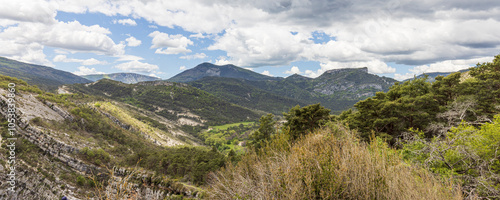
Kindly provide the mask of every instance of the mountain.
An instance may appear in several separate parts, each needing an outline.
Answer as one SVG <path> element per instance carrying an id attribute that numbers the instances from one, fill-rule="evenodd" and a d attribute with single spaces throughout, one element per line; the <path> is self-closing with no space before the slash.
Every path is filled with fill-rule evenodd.
<path id="1" fill-rule="evenodd" d="M 7 76 L 14 77 L 26 81 L 27 83 L 36 85 L 40 88 L 46 90 L 56 90 L 60 85 L 67 84 L 83 83 L 87 83 L 91 82 L 91 81 L 68 72 L 67 72 L 44 66 L 25 63 L 1 57 L 0 56 L 0 74 Z"/>
<path id="2" fill-rule="evenodd" d="M 287 112 L 292 107 L 298 105 L 302 106 L 307 105 L 306 103 L 297 99 L 293 99 L 282 95 L 278 95 L 271 91 L 267 91 L 254 86 L 256 81 L 251 81 L 243 79 L 239 79 L 222 77 L 204 77 L 204 78 L 188 83 L 190 85 L 205 91 L 229 102 L 249 108 L 269 112 L 280 116 L 283 112 Z"/>
<path id="3" fill-rule="evenodd" d="M 277 80 L 283 78 L 277 78 L 264 75 L 245 69 L 232 65 L 216 65 L 209 63 L 202 63 L 191 69 L 186 70 L 167 80 L 173 82 L 186 82 L 195 81 L 208 76 L 235 78 L 250 80 L 258 81 L 269 80 Z"/>
<path id="4" fill-rule="evenodd" d="M 152 81 L 161 80 L 160 78 L 149 76 L 132 73 L 114 73 L 110 74 L 100 74 L 86 75 L 82 76 L 82 77 L 92 81 L 97 81 L 105 78 L 125 83 L 130 84 L 147 81 Z"/>
<path id="5" fill-rule="evenodd" d="M 456 72 L 432 72 L 430 73 L 424 73 L 420 75 L 413 77 L 415 78 L 410 78 L 402 81 L 402 82 L 406 82 L 407 81 L 416 79 L 425 77 L 426 75 L 427 77 L 427 81 L 432 83 L 433 82 L 434 82 L 436 77 L 439 76 L 443 76 L 445 77 Z M 461 72 L 461 73 L 469 71 L 469 69 L 464 69 L 457 72 Z"/>
<path id="6" fill-rule="evenodd" d="M 285 111 L 296 105 L 305 105 L 319 103 L 337 113 L 349 108 L 359 101 L 375 95 L 376 92 L 382 91 L 386 91 L 397 81 L 390 78 L 369 74 L 367 68 L 357 68 L 353 69 L 336 69 L 327 71 L 319 77 L 313 79 L 296 74 L 283 79 L 276 79 L 264 81 L 255 80 L 235 79 L 220 77 L 208 77 L 187 83 L 193 86 L 206 91 L 220 98 L 239 105 L 276 114 L 280 114 Z"/>
<path id="7" fill-rule="evenodd" d="M 102 79 L 94 83 L 73 85 L 69 86 L 73 92 L 83 93 L 95 95 L 126 103 L 155 113 L 167 119 L 193 126 L 200 125 L 219 125 L 257 119 L 261 115 L 250 110 L 223 100 L 213 95 L 184 83 L 178 83 L 163 81 L 156 81 L 142 82 L 134 84 L 127 84 L 107 79 Z"/>

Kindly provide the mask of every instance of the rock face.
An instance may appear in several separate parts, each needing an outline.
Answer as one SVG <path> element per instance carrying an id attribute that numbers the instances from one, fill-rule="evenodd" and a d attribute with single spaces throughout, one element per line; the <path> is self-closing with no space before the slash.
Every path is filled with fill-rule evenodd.
<path id="1" fill-rule="evenodd" d="M 93 174 L 106 174 L 110 172 L 91 163 L 76 158 L 80 151 L 77 147 L 73 146 L 62 141 L 53 134 L 47 129 L 31 125 L 23 119 L 27 116 L 20 109 L 16 109 L 16 131 L 18 139 L 25 139 L 40 149 L 42 153 L 38 155 L 34 155 L 38 161 L 42 160 L 54 167 L 53 171 L 48 171 L 38 168 L 39 162 L 31 160 L 24 160 L 20 158 L 16 158 L 16 176 L 15 192 L 7 191 L 8 182 L 0 181 L 0 199 L 14 200 L 21 199 L 59 199 L 63 196 L 73 199 L 87 199 L 79 193 L 80 189 L 73 187 L 64 180 L 59 178 L 61 174 L 71 174 L 71 173 L 92 175 Z M 181 185 L 176 185 L 171 182 L 161 180 L 155 181 L 156 185 L 145 181 L 155 179 L 154 173 L 146 171 L 137 172 L 133 170 L 122 168 L 114 168 L 113 176 L 109 180 L 119 180 L 125 178 L 131 179 L 130 186 L 132 191 L 134 191 L 135 199 L 163 199 L 172 194 L 181 194 L 187 197 L 195 197 L 196 194 Z M 46 103 L 37 102 L 56 113 L 69 122 L 76 120 L 70 113 L 53 103 L 47 101 Z M 8 113 L 7 106 L 7 98 L 0 94 L 0 117 L 6 118 Z M 0 179 L 3 180 L 8 180 L 9 165 L 4 163 L 0 163 Z M 107 113 L 101 113 L 105 116 L 111 119 L 122 128 L 127 129 L 132 129 L 132 127 L 119 121 L 117 118 Z M 112 187 L 104 189 L 106 193 L 111 193 L 115 191 Z M 0 156 L 0 160 L 7 161 L 6 154 L 2 153 Z M 19 98 L 29 97 L 24 94 L 18 94 Z M 35 97 L 29 101 L 38 101 Z M 111 181 L 110 185 L 116 184 Z M 132 176 L 127 176 L 133 173 Z"/>
<path id="2" fill-rule="evenodd" d="M 328 95 L 336 95 L 345 99 L 356 100 L 367 97 L 374 96 L 376 92 L 388 90 L 396 81 L 396 80 L 384 77 L 380 77 L 369 73 L 367 68 L 357 68 L 355 69 L 335 69 L 327 71 L 319 77 L 314 80 L 314 87 L 313 91 Z"/>

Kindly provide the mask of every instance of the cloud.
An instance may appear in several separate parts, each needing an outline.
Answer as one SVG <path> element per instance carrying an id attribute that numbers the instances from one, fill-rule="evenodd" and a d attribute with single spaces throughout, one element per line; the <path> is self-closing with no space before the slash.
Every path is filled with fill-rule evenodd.
<path id="1" fill-rule="evenodd" d="M 156 65 L 145 63 L 140 62 L 140 61 L 135 60 L 129 62 L 123 63 L 113 66 L 113 68 L 115 68 L 119 69 L 123 71 L 141 73 L 149 73 L 154 72 L 160 68 Z"/>
<path id="2" fill-rule="evenodd" d="M 111 55 L 124 54 L 124 44 L 116 44 L 109 37 L 110 31 L 101 27 L 89 26 L 72 27 L 69 22 L 60 22 L 54 19 L 58 11 L 77 13 L 102 13 L 108 16 L 121 16 L 130 17 L 151 23 L 150 27 L 159 26 L 173 29 L 177 27 L 192 34 L 188 37 L 157 32 L 160 37 L 155 43 L 153 35 L 153 49 L 160 54 L 190 53 L 189 45 L 196 45 L 189 38 L 200 38 L 208 36 L 214 40 L 208 50 L 220 50 L 226 52 L 226 58 L 216 60 L 216 63 L 231 63 L 245 67 L 278 66 L 287 65 L 298 60 L 315 61 L 328 65 L 340 63 L 367 63 L 376 61 L 418 66 L 429 66 L 435 63 L 457 60 L 465 60 L 496 55 L 500 50 L 500 6 L 494 1 L 487 0 L 469 1 L 449 1 L 445 0 L 423 1 L 392 0 L 386 1 L 355 0 L 351 1 L 340 0 L 246 1 L 241 0 L 229 1 L 209 1 L 191 0 L 175 1 L 147 0 L 114 1 L 98 0 L 74 1 L 59 0 L 45 1 L 38 0 L 32 1 L 19 0 L 6 2 L 0 8 L 0 27 L 5 27 L 0 34 L 0 44 L 7 49 L 0 50 L 1 55 L 13 56 L 40 63 L 47 62 L 43 53 L 44 47 L 49 46 L 74 51 L 81 51 Z M 392 71 L 391 69 L 375 63 L 376 67 L 369 67 L 372 73 Z M 319 32 L 332 39 L 318 42 L 310 35 Z M 13 31 L 12 27 L 22 27 L 17 31 Z M 35 24 L 43 24 L 45 28 L 40 28 Z M 40 36 L 40 41 L 31 35 Z M 7 36 L 4 32 L 14 32 Z"/>
<path id="3" fill-rule="evenodd" d="M 188 45 L 193 45 L 193 42 L 187 38 L 179 34 L 175 35 L 171 35 L 157 31 L 155 31 L 151 33 L 147 36 L 154 38 L 152 40 L 152 44 L 151 49 L 156 48 L 156 49 L 155 53 L 160 54 L 171 54 L 188 53 L 192 51 L 188 49 L 187 48 Z"/>
<path id="4" fill-rule="evenodd" d="M 162 78 L 153 73 L 152 73 L 147 76 L 149 76 L 157 78 Z"/>
<path id="5" fill-rule="evenodd" d="M 55 17 L 57 12 L 55 7 L 48 2 L 40 0 L 34 0 L 36 1 L 28 0 L 17 0 L 15 1 L 10 1 L 2 2 L 2 5 L 0 7 L 0 19 L 7 19 L 12 21 L 10 22 L 31 22 L 48 24 L 52 24 L 56 22 Z"/>
<path id="6" fill-rule="evenodd" d="M 123 54 L 125 55 L 119 55 L 115 57 L 118 57 L 117 61 L 133 61 L 144 60 L 144 58 L 137 56 L 133 55 L 129 55 Z"/>
<path id="7" fill-rule="evenodd" d="M 157 29 L 159 28 L 155 25 L 148 25 L 148 27 L 153 29 Z"/>
<path id="8" fill-rule="evenodd" d="M 124 45 L 114 43 L 112 39 L 107 35 L 111 33 L 108 29 L 96 25 L 90 26 L 83 25 L 76 21 L 70 22 L 58 22 L 50 24 L 27 22 L 20 23 L 15 26 L 11 26 L 4 29 L 0 32 L 0 43 L 3 47 L 0 54 L 20 59 L 20 60 L 33 62 L 39 64 L 51 65 L 50 61 L 46 60 L 43 51 L 45 46 L 53 47 L 72 52 L 84 52 L 108 55 L 119 55 L 124 53 Z"/>
<path id="9" fill-rule="evenodd" d="M 263 71 L 261 74 L 268 76 L 272 76 L 274 75 L 270 74 L 271 73 L 267 70 Z"/>
<path id="10" fill-rule="evenodd" d="M 413 78 L 417 75 L 413 73 L 409 73 L 401 74 L 396 73 L 395 75 L 394 73 L 394 77 L 395 79 L 400 81 L 408 79 Z"/>
<path id="11" fill-rule="evenodd" d="M 128 46 L 135 47 L 141 45 L 142 42 L 134 37 L 131 36 L 124 41 L 126 41 Z"/>
<path id="12" fill-rule="evenodd" d="M 186 66 L 180 66 L 179 70 L 181 70 L 181 71 L 186 69 Z"/>
<path id="13" fill-rule="evenodd" d="M 116 24 L 118 23 L 119 24 L 131 26 L 136 26 L 137 24 L 134 20 L 130 19 L 121 19 L 119 20 L 113 20 L 113 23 Z"/>
<path id="14" fill-rule="evenodd" d="M 304 72 L 301 72 L 297 66 L 293 66 L 290 70 L 285 71 L 285 74 L 301 74 Z"/>
<path id="15" fill-rule="evenodd" d="M 100 61 L 94 58 L 86 59 L 81 59 L 67 58 L 67 56 L 65 55 L 56 55 L 53 59 L 54 62 L 77 62 L 83 65 L 103 65 L 108 63 L 105 61 Z"/>
<path id="16" fill-rule="evenodd" d="M 182 56 L 178 58 L 182 59 L 186 59 L 188 60 L 195 59 L 202 59 L 207 57 L 207 55 L 203 53 L 197 53 L 195 54 Z"/>
<path id="17" fill-rule="evenodd" d="M 293 34 L 285 28 L 281 29 L 276 26 L 266 26 L 268 25 L 250 28 L 235 28 L 226 30 L 226 32 L 222 37 L 218 38 L 214 44 L 208 47 L 209 50 L 224 50 L 229 58 L 228 61 L 236 65 L 248 67 L 273 66 L 277 66 L 286 65 L 301 58 L 300 54 L 302 53 L 306 44 L 311 43 L 308 39 L 308 36 L 301 34 Z"/>
<path id="18" fill-rule="evenodd" d="M 104 72 L 100 72 L 98 71 L 94 68 L 88 68 L 84 66 L 82 66 L 78 67 L 79 70 L 72 73 L 79 76 L 94 74 L 105 74 Z"/>
<path id="19" fill-rule="evenodd" d="M 198 34 L 193 34 L 188 37 L 193 38 L 198 38 L 199 39 L 206 38 L 206 36 L 205 36 L 201 33 L 196 33 Z"/>
<path id="20" fill-rule="evenodd" d="M 415 74 L 429 73 L 434 72 L 455 72 L 460 70 L 467 69 L 473 66 L 478 63 L 482 63 L 487 62 L 493 60 L 493 57 L 484 57 L 480 58 L 471 59 L 463 60 L 465 59 L 454 60 L 450 60 L 442 61 L 434 63 L 427 65 L 423 65 L 417 66 L 409 70 Z"/>

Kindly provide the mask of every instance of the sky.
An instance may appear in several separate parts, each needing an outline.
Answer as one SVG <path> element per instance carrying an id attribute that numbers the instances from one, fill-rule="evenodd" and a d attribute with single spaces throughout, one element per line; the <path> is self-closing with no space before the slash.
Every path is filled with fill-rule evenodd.
<path id="1" fill-rule="evenodd" d="M 204 62 L 208 62 L 220 65 L 232 64 L 271 76 L 285 77 L 295 73 L 315 78 L 330 69 L 367 67 L 370 73 L 402 80 L 424 73 L 458 71 L 480 63 L 492 61 L 494 56 L 500 54 L 500 2 L 488 0 L 422 0 L 418 1 L 402 0 L 275 0 L 112 0 L 0 0 L 0 56 L 35 64 L 49 66 L 79 75 L 106 73 L 130 72 L 154 76 L 166 79 Z"/>

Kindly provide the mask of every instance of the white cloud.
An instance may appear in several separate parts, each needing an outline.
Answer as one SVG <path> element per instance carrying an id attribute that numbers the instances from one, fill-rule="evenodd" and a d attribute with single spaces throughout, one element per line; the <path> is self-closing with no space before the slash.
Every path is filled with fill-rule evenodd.
<path id="1" fill-rule="evenodd" d="M 157 78 L 162 78 L 153 73 L 152 73 L 150 74 L 149 75 L 149 76 Z"/>
<path id="2" fill-rule="evenodd" d="M 267 70 L 266 70 L 261 73 L 261 74 L 269 76 L 273 76 L 274 75 L 270 74 L 271 73 Z"/>
<path id="3" fill-rule="evenodd" d="M 188 53 L 192 51 L 188 49 L 187 48 L 188 45 L 193 45 L 193 42 L 187 38 L 179 34 L 175 35 L 171 35 L 157 31 L 155 31 L 151 33 L 147 36 L 154 38 L 152 40 L 152 44 L 151 49 L 156 48 L 156 49 L 155 53 L 160 54 L 171 54 Z"/>
<path id="4" fill-rule="evenodd" d="M 155 25 L 148 25 L 148 27 L 153 29 L 157 29 L 159 28 Z"/>
<path id="5" fill-rule="evenodd" d="M 308 35 L 298 34 L 295 35 L 285 28 L 280 28 L 274 25 L 272 26 L 263 25 L 258 27 L 250 28 L 236 28 L 228 29 L 224 35 L 216 40 L 216 43 L 207 48 L 210 50 L 221 50 L 226 51 L 229 58 L 229 62 L 239 66 L 255 67 L 266 66 L 275 66 L 286 65 L 301 58 L 300 55 L 303 51 L 305 45 L 311 42 L 307 39 Z"/>
<path id="6" fill-rule="evenodd" d="M 301 74 L 304 72 L 301 72 L 299 68 L 297 66 L 293 66 L 290 70 L 285 71 L 285 74 Z"/>
<path id="7" fill-rule="evenodd" d="M 201 33 L 196 33 L 198 34 L 193 34 L 188 37 L 193 38 L 198 38 L 199 39 L 206 38 L 206 36 L 205 36 Z"/>
<path id="8" fill-rule="evenodd" d="M 32 22 L 48 24 L 52 24 L 56 22 L 55 17 L 57 12 L 55 7 L 48 2 L 40 0 L 18 0 L 14 1 L 6 1 L 1 3 L 0 10 L 0 19 L 6 19 L 19 22 Z"/>
<path id="9" fill-rule="evenodd" d="M 395 76 L 394 77 L 395 79 L 400 81 L 405 80 L 410 78 L 414 78 L 416 74 L 412 73 L 399 74 L 397 73 L 393 75 Z"/>
<path id="10" fill-rule="evenodd" d="M 58 22 L 50 24 L 26 22 L 20 23 L 16 26 L 11 26 L 4 29 L 0 33 L 0 44 L 4 47 L 0 50 L 0 54 L 25 61 L 33 62 L 38 64 L 51 65 L 50 61 L 46 60 L 43 51 L 44 47 L 48 46 L 74 52 L 85 52 L 110 55 L 119 55 L 124 53 L 124 44 L 115 44 L 112 39 L 107 35 L 110 34 L 108 29 L 96 25 L 90 26 L 83 25 L 76 21 L 70 22 Z"/>
<path id="11" fill-rule="evenodd" d="M 140 61 L 135 60 L 129 62 L 123 63 L 113 66 L 113 68 L 115 68 L 119 69 L 123 71 L 131 72 L 144 73 L 149 73 L 154 72 L 160 68 L 156 65 L 145 63 L 140 62 Z"/>
<path id="12" fill-rule="evenodd" d="M 65 55 L 56 55 L 53 59 L 54 62 L 77 62 L 83 65 L 100 65 L 107 64 L 107 62 L 105 61 L 100 61 L 94 58 L 86 59 L 81 59 L 67 58 L 67 56 Z"/>
<path id="13" fill-rule="evenodd" d="M 137 24 L 134 20 L 130 19 L 121 19 L 119 20 L 113 20 L 113 23 L 116 24 L 118 23 L 119 24 L 131 26 L 136 26 Z"/>
<path id="14" fill-rule="evenodd" d="M 72 73 L 79 76 L 94 74 L 105 74 L 104 72 L 100 72 L 98 71 L 94 68 L 88 68 L 84 66 L 82 66 L 78 67 L 79 70 Z"/>
<path id="15" fill-rule="evenodd" d="M 484 57 L 480 58 L 471 59 L 463 60 L 465 59 L 455 60 L 450 60 L 442 61 L 434 63 L 427 65 L 423 65 L 417 66 L 409 70 L 415 74 L 429 73 L 434 72 L 453 72 L 465 69 L 467 69 L 473 66 L 478 63 L 488 62 L 494 59 L 492 58 L 494 57 Z"/>
<path id="16" fill-rule="evenodd" d="M 182 56 L 178 58 L 182 59 L 186 59 L 188 60 L 195 59 L 202 59 L 207 57 L 207 55 L 203 53 L 197 53 L 195 54 Z"/>
<path id="17" fill-rule="evenodd" d="M 251 71 L 254 71 L 254 68 L 243 68 Z"/>
<path id="18" fill-rule="evenodd" d="M 129 55 L 123 54 L 125 55 L 119 55 L 115 56 L 118 57 L 117 61 L 133 61 L 144 60 L 144 58 L 137 56 L 133 55 Z"/>
<path id="19" fill-rule="evenodd" d="M 180 66 L 179 70 L 185 70 L 186 68 L 186 66 Z"/>
<path id="20" fill-rule="evenodd" d="M 233 64 L 224 57 L 219 57 L 219 59 L 216 59 L 215 64 L 216 65 L 222 65 Z"/>
<path id="21" fill-rule="evenodd" d="M 142 42 L 134 37 L 131 36 L 124 41 L 126 41 L 128 46 L 135 47 L 141 45 Z"/>

